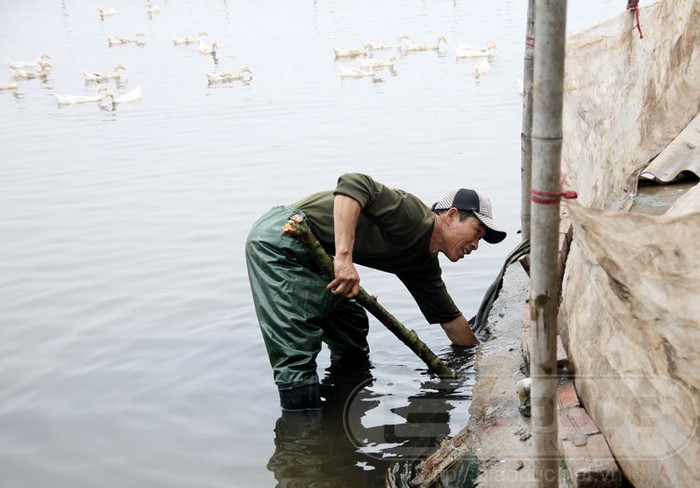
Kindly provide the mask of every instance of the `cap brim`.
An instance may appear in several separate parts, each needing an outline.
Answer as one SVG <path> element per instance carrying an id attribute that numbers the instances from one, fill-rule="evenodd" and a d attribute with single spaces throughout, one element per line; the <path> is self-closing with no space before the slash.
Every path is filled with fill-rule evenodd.
<path id="1" fill-rule="evenodd" d="M 483 239 L 490 244 L 494 244 L 502 242 L 506 237 L 507 233 L 498 226 L 491 218 L 477 212 L 474 212 L 475 216 L 479 219 L 486 228 L 486 232 Z"/>

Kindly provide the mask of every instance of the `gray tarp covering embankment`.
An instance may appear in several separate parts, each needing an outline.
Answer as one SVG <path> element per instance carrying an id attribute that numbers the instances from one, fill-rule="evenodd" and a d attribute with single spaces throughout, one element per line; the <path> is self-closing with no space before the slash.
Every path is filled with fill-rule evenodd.
<path id="1" fill-rule="evenodd" d="M 644 170 L 642 174 L 662 182 L 669 182 L 675 179 L 683 172 L 691 172 L 696 175 L 700 175 L 700 114 L 693 119 L 693 120 L 679 135 L 676 139 L 663 150 Z"/>
<path id="2" fill-rule="evenodd" d="M 629 214 L 639 175 L 648 172 L 667 182 L 686 169 L 697 173 L 700 134 L 695 121 L 700 103 L 700 0 L 665 0 L 640 10 L 643 39 L 639 39 L 633 12 L 627 12 L 567 39 L 562 166 L 568 185 L 578 192 L 578 202 L 568 204 L 575 232 L 564 275 L 560 313 L 560 329 L 576 374 L 576 386 L 583 404 L 604 434 L 624 473 L 635 487 L 696 486 L 700 477 L 700 304 L 700 191 L 696 185 L 663 216 Z"/>

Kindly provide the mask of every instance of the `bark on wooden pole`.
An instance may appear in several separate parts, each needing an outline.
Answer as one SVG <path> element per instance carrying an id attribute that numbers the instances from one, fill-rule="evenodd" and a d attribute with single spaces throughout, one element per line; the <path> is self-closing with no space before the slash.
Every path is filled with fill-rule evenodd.
<path id="1" fill-rule="evenodd" d="M 558 487 L 558 430 L 556 416 L 556 355 L 557 311 L 559 291 L 558 247 L 559 235 L 561 176 L 562 119 L 567 2 L 559 0 L 537 0 L 535 15 L 536 46 L 534 56 L 533 149 L 531 239 L 530 299 L 531 331 L 531 406 L 535 480 L 538 487 Z"/>
<path id="2" fill-rule="evenodd" d="M 418 336 L 414 331 L 407 328 L 377 302 L 375 297 L 368 294 L 361 286 L 359 295 L 355 300 L 375 317 L 415 353 L 429 368 L 432 372 L 443 378 L 450 379 L 456 378 L 456 373 L 450 368 L 446 366 Z M 295 237 L 308 247 L 313 258 L 321 268 L 332 277 L 334 275 L 333 258 L 325 251 L 308 226 L 301 215 L 293 215 L 281 229 L 285 234 Z"/>
<path id="3" fill-rule="evenodd" d="M 531 214 L 530 196 L 532 164 L 532 135 L 533 113 L 533 94 L 535 29 L 535 0 L 528 0 L 527 21 L 525 43 L 523 77 L 523 113 L 521 139 L 521 228 L 523 241 L 530 238 Z"/>

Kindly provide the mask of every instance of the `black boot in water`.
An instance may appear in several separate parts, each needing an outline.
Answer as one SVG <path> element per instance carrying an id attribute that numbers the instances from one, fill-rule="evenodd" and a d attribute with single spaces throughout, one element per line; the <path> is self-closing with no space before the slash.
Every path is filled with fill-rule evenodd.
<path id="1" fill-rule="evenodd" d="M 319 383 L 315 383 L 289 388 L 279 388 L 280 402 L 281 406 L 284 411 L 310 410 L 322 409 L 322 405 L 320 395 Z"/>

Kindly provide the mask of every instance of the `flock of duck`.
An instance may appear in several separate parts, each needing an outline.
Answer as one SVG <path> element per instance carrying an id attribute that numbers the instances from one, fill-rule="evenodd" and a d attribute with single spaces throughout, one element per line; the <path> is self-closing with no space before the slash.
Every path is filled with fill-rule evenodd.
<path id="1" fill-rule="evenodd" d="M 387 69 L 395 76 L 400 55 L 404 56 L 410 53 L 431 51 L 436 52 L 440 55 L 445 55 L 446 47 L 448 40 L 444 35 L 440 35 L 435 43 L 427 43 L 413 42 L 408 35 L 404 34 L 399 37 L 395 43 L 367 42 L 360 47 L 334 47 L 333 51 L 336 61 L 346 61 L 354 60 L 357 65 L 351 66 L 342 63 L 339 67 L 340 78 L 371 78 L 375 83 L 384 81 L 378 72 Z M 477 78 L 491 69 L 489 61 L 497 47 L 495 41 L 489 40 L 484 47 L 463 43 L 459 43 L 454 47 L 456 59 L 473 58 L 481 58 L 481 62 L 473 67 L 473 74 Z M 376 57 L 377 52 L 395 51 L 386 60 Z"/>
<path id="2" fill-rule="evenodd" d="M 100 72 L 82 71 L 86 85 L 93 84 L 98 84 L 96 91 L 91 95 L 61 95 L 51 92 L 59 106 L 89 103 L 102 103 L 114 109 L 117 104 L 136 101 L 141 99 L 141 89 L 140 85 L 125 93 L 117 95 L 104 83 L 113 80 L 118 83 L 121 78 L 121 72 L 127 70 L 123 64 L 117 64 L 112 72 Z M 53 66 L 50 62 L 51 56 L 45 51 L 37 61 L 16 61 L 8 60 L 10 67 L 10 75 L 13 80 L 9 83 L 0 83 L 0 90 L 16 90 L 18 86 L 18 80 L 26 80 L 39 79 L 46 81 Z"/>
<path id="3" fill-rule="evenodd" d="M 129 91 L 116 95 L 106 83 L 113 81 L 119 86 L 123 72 L 128 70 L 123 64 L 116 64 L 111 72 L 83 71 L 83 75 L 86 86 L 93 84 L 97 87 L 92 95 L 61 95 L 51 92 L 59 106 L 89 103 L 97 103 L 105 107 L 113 109 L 119 104 L 137 101 L 143 97 L 140 84 Z M 16 91 L 19 87 L 18 81 L 38 79 L 45 82 L 53 68 L 50 55 L 44 51 L 36 61 L 16 61 L 8 60 L 11 80 L 6 83 L 0 83 L 0 91 Z M 218 44 L 214 41 L 210 43 L 206 41 L 208 34 L 204 31 L 200 31 L 196 37 L 173 37 L 173 46 L 180 46 L 196 45 L 198 52 L 213 57 L 215 64 L 218 64 Z M 253 74 L 249 67 L 243 66 L 239 71 L 217 71 L 205 73 L 208 85 L 237 81 L 250 82 Z M 133 44 L 139 46 L 145 46 L 144 34 L 139 32 L 132 36 L 107 36 L 107 42 L 109 47 Z M 161 7 L 154 5 L 149 0 L 145 1 L 145 10 L 150 19 L 161 12 Z M 115 16 L 117 12 L 114 8 L 106 9 L 99 8 L 98 13 L 99 19 L 103 21 L 107 18 Z"/>
<path id="4" fill-rule="evenodd" d="M 448 40 L 444 35 L 440 35 L 435 43 L 414 42 L 407 34 L 399 36 L 395 43 L 366 42 L 360 47 L 333 47 L 333 52 L 336 61 L 342 62 L 339 67 L 340 78 L 371 78 L 375 83 L 384 81 L 379 72 L 386 70 L 396 76 L 399 58 L 410 53 L 433 51 L 442 56 L 446 55 Z M 86 85 L 93 84 L 97 85 L 93 95 L 60 95 L 52 92 L 59 106 L 86 103 L 97 103 L 113 109 L 119 104 L 140 100 L 142 96 L 140 85 L 127 92 L 118 95 L 112 92 L 107 83 L 113 80 L 119 87 L 122 73 L 128 69 L 122 64 L 116 64 L 111 72 L 82 71 Z M 0 84 L 0 91 L 18 90 L 18 81 L 37 79 L 45 81 L 53 68 L 50 55 L 44 52 L 36 61 L 9 61 L 11 82 Z M 454 48 L 456 59 L 471 58 L 482 60 L 472 68 L 476 79 L 491 69 L 489 61 L 497 47 L 494 41 L 489 41 L 482 47 L 459 42 Z M 198 52 L 213 57 L 214 63 L 218 65 L 218 45 L 216 41 L 208 42 L 208 33 L 200 30 L 194 37 L 176 37 L 172 39 L 174 46 L 196 46 Z M 248 83 L 252 80 L 253 72 L 249 67 L 243 66 L 237 71 L 217 71 L 205 73 L 208 85 L 238 81 Z M 132 44 L 142 47 L 146 44 L 143 33 L 139 32 L 132 36 L 107 36 L 108 47 Z M 161 8 L 146 0 L 145 5 L 146 14 L 152 19 L 161 12 Z M 99 19 L 103 21 L 107 18 L 117 15 L 116 9 L 98 9 Z M 378 54 L 393 51 L 388 58 L 381 58 Z"/>

